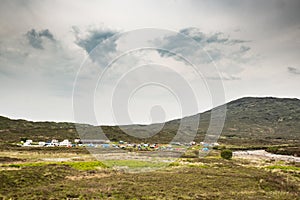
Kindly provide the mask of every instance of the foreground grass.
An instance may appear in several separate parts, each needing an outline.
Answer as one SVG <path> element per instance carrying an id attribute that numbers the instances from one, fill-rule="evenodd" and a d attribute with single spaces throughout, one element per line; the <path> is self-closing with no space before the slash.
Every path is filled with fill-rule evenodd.
<path id="1" fill-rule="evenodd" d="M 104 163 L 109 166 L 116 166 L 132 168 L 158 168 L 167 166 L 167 164 L 166 163 L 156 162 L 151 162 L 135 160 L 105 160 Z"/>
<path id="2" fill-rule="evenodd" d="M 203 159 L 186 159 L 187 164 L 181 164 L 177 163 L 167 168 L 158 171 L 138 173 L 126 173 L 106 168 L 101 162 L 97 161 L 75 162 L 52 162 L 26 163 L 4 164 L 8 167 L 14 167 L 17 170 L 4 170 L 0 171 L 0 196 L 4 199 L 104 199 L 297 199 L 299 195 L 299 182 L 293 180 L 286 174 L 277 173 L 263 168 L 247 167 L 241 166 L 240 160 L 235 160 L 227 161 L 222 159 L 212 158 L 207 158 Z M 147 167 L 146 163 L 142 161 L 135 162 L 134 161 L 110 161 L 112 165 L 115 164 L 134 167 Z"/>
<path id="3" fill-rule="evenodd" d="M 101 162 L 99 161 L 85 161 L 81 162 L 44 162 L 26 163 L 20 163 L 14 164 L 2 165 L 2 167 L 13 167 L 17 168 L 28 167 L 39 167 L 51 165 L 64 165 L 69 166 L 75 169 L 80 170 L 94 170 L 100 168 L 107 168 L 107 166 Z"/>
<path id="4" fill-rule="evenodd" d="M 265 167 L 268 169 L 279 169 L 285 171 L 300 171 L 300 167 L 292 166 L 278 165 L 273 165 Z"/>
<path id="5" fill-rule="evenodd" d="M 14 168 L 35 167 L 51 165 L 66 165 L 78 170 L 95 170 L 100 168 L 117 167 L 125 167 L 134 169 L 135 168 L 159 168 L 168 166 L 168 164 L 159 162 L 151 162 L 135 160 L 107 160 L 103 162 L 97 161 L 85 161 L 77 162 L 79 161 L 73 162 L 75 161 L 54 162 L 27 162 L 23 163 L 5 164 L 0 166 L 3 168 L 7 167 Z"/>

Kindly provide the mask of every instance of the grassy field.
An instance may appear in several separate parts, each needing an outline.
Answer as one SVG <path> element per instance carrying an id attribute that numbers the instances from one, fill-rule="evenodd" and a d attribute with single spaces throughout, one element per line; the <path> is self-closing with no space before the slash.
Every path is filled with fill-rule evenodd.
<path id="1" fill-rule="evenodd" d="M 48 152 L 14 151 L 1 151 L 0 158 L 1 163 L 0 172 L 0 199 L 123 199 L 297 199 L 300 194 L 300 168 L 299 163 L 290 163 L 274 161 L 264 161 L 254 163 L 248 160 L 237 159 L 225 160 L 219 157 L 219 151 L 215 151 L 206 158 L 181 158 L 168 166 L 151 172 L 130 173 L 120 170 L 116 170 L 96 160 L 90 155 L 83 152 L 79 153 L 75 151 L 52 151 Z M 120 166 L 127 166 L 131 168 L 160 167 L 159 163 L 154 164 L 143 161 L 125 160 L 110 160 L 106 162 Z"/>

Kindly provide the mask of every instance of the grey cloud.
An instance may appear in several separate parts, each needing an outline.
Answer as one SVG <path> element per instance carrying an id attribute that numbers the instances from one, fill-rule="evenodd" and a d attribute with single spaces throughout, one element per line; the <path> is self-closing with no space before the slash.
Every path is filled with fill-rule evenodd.
<path id="1" fill-rule="evenodd" d="M 228 40 L 227 44 L 232 45 L 240 44 L 244 43 L 251 42 L 250 40 L 246 40 L 236 39 L 232 39 Z"/>
<path id="2" fill-rule="evenodd" d="M 89 30 L 88 33 L 87 37 L 83 38 L 79 37 L 80 31 L 77 27 L 73 27 L 74 32 L 76 36 L 76 44 L 81 47 L 88 53 L 90 53 L 97 45 L 102 43 L 109 38 L 113 36 L 117 33 L 116 31 L 108 30 Z M 116 49 L 113 47 L 111 47 L 110 51 L 111 50 Z"/>
<path id="3" fill-rule="evenodd" d="M 218 80 L 229 81 L 232 80 L 230 81 L 235 80 L 241 80 L 241 78 L 236 76 L 229 75 L 229 76 L 214 77 L 209 77 L 206 79 L 213 80 Z"/>
<path id="4" fill-rule="evenodd" d="M 249 42 L 249 41 L 238 39 L 231 39 L 223 33 L 221 32 L 217 32 L 212 34 L 208 34 L 201 32 L 198 28 L 192 27 L 188 27 L 190 28 L 185 28 L 180 30 L 179 32 L 192 38 L 198 42 L 204 45 L 211 44 L 211 43 L 230 44 L 230 45 L 242 43 Z"/>
<path id="5" fill-rule="evenodd" d="M 38 33 L 34 30 L 36 29 L 32 29 L 32 30 L 27 32 L 26 35 L 26 36 L 28 40 L 30 45 L 35 48 L 42 49 L 43 49 L 42 42 L 42 40 Z"/>
<path id="6" fill-rule="evenodd" d="M 231 55 L 235 54 L 241 56 L 251 49 L 249 46 L 239 45 L 250 41 L 245 40 L 237 39 L 232 39 L 228 36 L 221 32 L 211 34 L 207 34 L 201 31 L 197 28 L 190 27 L 192 28 L 187 28 L 181 29 L 177 35 L 168 36 L 163 39 L 164 47 L 165 51 L 159 50 L 158 49 L 158 53 L 162 56 L 170 57 L 175 55 L 167 52 L 169 51 L 182 53 L 184 55 L 191 55 L 195 54 L 196 50 L 184 41 L 183 42 L 181 33 L 197 41 L 199 45 L 203 47 L 207 51 L 211 58 L 212 59 L 208 59 L 203 57 L 202 60 L 204 62 L 209 62 L 221 60 L 224 57 L 228 56 L 233 59 L 236 57 Z M 234 50 L 228 50 L 227 46 L 228 48 L 234 48 Z M 178 49 L 178 45 L 180 48 L 182 49 Z M 207 57 L 206 55 L 203 56 Z"/>
<path id="7" fill-rule="evenodd" d="M 207 47 L 215 45 L 226 45 L 231 46 L 235 44 L 246 42 L 247 41 L 239 40 L 233 40 L 221 32 L 211 33 L 213 34 L 207 34 L 201 31 L 197 28 L 191 27 L 187 28 L 185 28 L 180 30 L 178 34 L 167 36 L 162 40 L 164 41 L 157 41 L 160 43 L 162 42 L 163 44 L 164 49 L 174 52 L 179 52 L 183 54 L 185 56 L 189 55 L 194 54 L 197 49 L 196 50 L 194 45 L 191 46 L 190 41 L 184 39 L 184 37 L 188 37 L 193 39 L 194 40 L 202 47 L 209 51 L 213 60 L 218 59 L 221 57 L 220 52 L 220 50 L 216 48 L 205 48 Z M 157 50 L 161 56 L 168 56 L 168 57 L 172 56 L 172 52 L 171 54 L 166 51 Z M 211 63 L 211 60 L 206 61 Z"/>
<path id="8" fill-rule="evenodd" d="M 41 37 L 45 37 L 53 41 L 55 40 L 53 34 L 47 29 L 43 30 L 42 29 L 39 33 L 40 38 Z"/>
<path id="9" fill-rule="evenodd" d="M 251 48 L 247 46 L 242 45 L 240 48 L 240 51 L 243 52 L 249 51 Z"/>
<path id="10" fill-rule="evenodd" d="M 300 69 L 298 69 L 294 67 L 289 67 L 287 68 L 290 73 L 299 75 L 300 73 Z"/>
<path id="11" fill-rule="evenodd" d="M 198 30 L 199 29 L 193 28 L 185 28 L 183 29 L 182 29 L 179 31 L 180 33 L 191 37 L 198 42 L 200 42 L 204 41 L 206 37 L 205 34 Z"/>
<path id="12" fill-rule="evenodd" d="M 220 63 L 219 64 L 219 69 L 224 76 L 220 78 L 216 78 L 208 75 L 208 78 L 212 80 L 240 80 L 240 77 L 234 76 L 244 70 L 243 68 L 244 64 L 252 61 L 253 58 L 254 57 L 247 53 L 251 50 L 251 47 L 244 44 L 250 42 L 246 40 L 232 38 L 221 32 L 211 33 L 205 33 L 201 31 L 197 28 L 186 28 L 181 30 L 176 34 L 164 37 L 162 40 L 158 41 L 162 46 L 164 50 L 157 50 L 161 57 L 172 57 L 178 60 L 176 57 L 176 53 L 188 59 L 192 58 L 196 65 L 208 64 L 216 62 Z M 194 39 L 198 44 L 204 51 L 199 50 L 198 45 L 191 45 L 191 43 L 184 39 L 182 35 Z"/>
<path id="13" fill-rule="evenodd" d="M 229 41 L 229 39 L 221 36 L 223 35 L 223 34 L 219 32 L 217 33 L 216 33 L 212 35 L 207 37 L 206 42 L 209 43 L 225 43 Z"/>
<path id="14" fill-rule="evenodd" d="M 53 34 L 47 29 L 39 31 L 39 32 L 34 29 L 32 29 L 26 33 L 26 37 L 28 41 L 31 46 L 37 49 L 44 49 L 43 44 L 43 38 L 46 38 L 52 41 L 55 41 Z"/>
<path id="15" fill-rule="evenodd" d="M 118 32 L 113 30 L 105 29 L 97 29 L 89 30 L 87 31 L 87 35 L 83 36 L 82 36 L 81 32 L 78 28 L 74 26 L 73 29 L 76 39 L 75 43 L 89 54 L 89 56 L 93 62 L 99 63 L 101 67 L 105 67 L 111 59 L 110 56 L 117 51 L 117 48 Z"/>

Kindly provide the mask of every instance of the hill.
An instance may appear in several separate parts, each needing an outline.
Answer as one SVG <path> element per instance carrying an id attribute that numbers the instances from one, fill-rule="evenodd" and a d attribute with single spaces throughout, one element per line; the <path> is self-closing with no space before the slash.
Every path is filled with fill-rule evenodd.
<path id="1" fill-rule="evenodd" d="M 298 143 L 300 136 L 300 99 L 279 98 L 267 97 L 263 98 L 249 97 L 245 97 L 226 104 L 227 108 L 226 119 L 224 127 L 219 141 L 223 143 L 232 144 L 271 144 L 294 143 Z M 50 140 L 54 138 L 61 140 L 66 138 L 71 139 L 79 137 L 74 123 L 34 122 L 23 120 L 13 120 L 4 117 L 0 117 L 0 142 L 16 142 L 23 138 L 29 138 L 36 141 L 45 140 Z M 120 128 L 126 128 L 131 133 L 146 136 L 143 138 L 137 138 L 126 134 L 117 126 L 104 126 L 100 127 L 87 125 L 78 125 L 77 127 L 81 128 L 81 131 L 86 133 L 80 137 L 89 138 L 93 138 L 95 134 L 99 133 L 100 128 L 101 128 L 109 139 L 115 141 L 122 140 L 136 142 L 150 142 L 169 143 L 174 137 L 180 124 L 180 119 L 170 121 L 165 123 L 162 130 L 154 136 L 147 139 L 152 133 L 146 130 L 154 130 L 159 128 L 161 124 L 148 125 L 145 131 L 145 125 L 135 125 L 123 126 Z M 195 140 L 199 141 L 203 140 L 209 124 L 211 115 L 211 110 L 197 115 L 186 117 L 183 119 L 188 123 L 192 123 L 200 114 L 200 121 L 197 135 Z M 218 106 L 215 110 L 221 109 Z"/>
<path id="2" fill-rule="evenodd" d="M 298 142 L 300 138 L 300 99 L 276 98 L 269 97 L 265 98 L 260 98 L 246 97 L 231 102 L 227 104 L 226 122 L 222 134 L 221 142 L 223 139 L 233 142 L 237 140 L 243 139 L 243 141 L 265 143 L 267 144 L 271 142 L 277 143 L 297 141 Z M 209 111 L 205 114 L 209 115 Z"/>

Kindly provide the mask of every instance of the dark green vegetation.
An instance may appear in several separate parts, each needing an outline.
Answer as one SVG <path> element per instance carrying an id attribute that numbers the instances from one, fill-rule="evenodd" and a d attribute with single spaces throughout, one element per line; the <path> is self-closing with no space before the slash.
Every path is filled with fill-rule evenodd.
<path id="1" fill-rule="evenodd" d="M 243 98 L 232 102 L 227 105 L 227 110 L 226 123 L 222 135 L 227 138 L 219 140 L 222 141 L 233 144 L 235 140 L 242 139 L 244 143 L 259 143 L 264 144 L 275 143 L 288 143 L 299 142 L 300 134 L 300 99 L 289 99 L 267 98 Z"/>
<path id="2" fill-rule="evenodd" d="M 227 104 L 227 116 L 225 125 L 219 142 L 226 144 L 247 145 L 260 144 L 258 145 L 281 144 L 295 144 L 299 143 L 300 133 L 300 99 L 260 98 L 247 97 L 233 101 Z M 35 141 L 46 141 L 54 138 L 60 140 L 68 138 L 73 139 L 78 137 L 75 124 L 69 123 L 41 122 L 33 122 L 22 120 L 12 120 L 4 117 L 0 117 L 0 143 L 14 142 L 18 142 L 22 139 L 32 139 Z M 117 141 L 122 140 L 136 142 L 148 142 L 169 143 L 173 138 L 180 124 L 180 120 L 174 120 L 166 123 L 163 129 L 157 134 L 149 139 L 140 139 L 132 137 L 122 132 L 118 126 L 102 126 L 101 128 L 109 139 L 113 141 Z M 210 119 L 211 110 L 201 114 L 201 119 L 196 140 L 200 141 L 204 138 Z M 80 138 L 89 138 L 93 139 L 99 133 L 100 127 L 85 125 L 76 125 L 84 133 Z M 142 130 L 142 125 L 125 126 L 133 132 L 137 133 L 149 134 Z M 195 119 L 195 115 L 186 118 L 191 124 Z M 154 123 L 150 129 L 155 129 L 156 125 Z"/>
<path id="3" fill-rule="evenodd" d="M 231 150 L 227 149 L 223 150 L 221 152 L 221 157 L 225 159 L 230 160 L 232 158 L 233 154 Z"/>
<path id="4" fill-rule="evenodd" d="M 46 141 L 51 140 L 55 138 L 62 140 L 67 138 L 74 139 L 78 136 L 75 129 L 74 124 L 70 123 L 66 123 L 44 122 L 34 122 L 23 120 L 13 120 L 4 117 L 0 117 L 0 143 L 18 142 L 21 140 L 31 139 L 37 141 Z"/>
<path id="5" fill-rule="evenodd" d="M 286 146 L 282 146 L 284 147 L 278 146 L 271 146 L 273 147 L 269 147 L 265 150 L 271 153 L 285 155 L 287 155 L 300 156 L 300 150 L 299 146 L 290 146 L 292 147 Z"/>
<path id="6" fill-rule="evenodd" d="M 234 160 L 229 161 L 215 157 L 200 159 L 184 159 L 175 163 L 168 167 L 158 171 L 138 173 L 126 173 L 107 168 L 96 161 L 88 161 L 84 166 L 82 162 L 42 163 L 35 164 L 23 162 L 2 166 L 2 168 L 8 168 L 0 171 L 0 197 L 7 199 L 91 199 L 297 199 L 300 193 L 299 188 L 299 178 L 298 167 L 292 165 L 282 166 L 273 165 L 265 168 L 260 168 L 249 165 L 245 167 L 248 163 L 246 161 Z M 280 173 L 273 170 L 282 171 Z"/>

